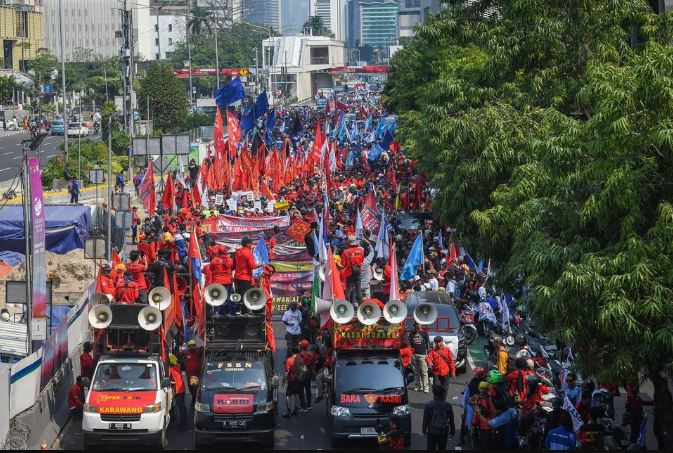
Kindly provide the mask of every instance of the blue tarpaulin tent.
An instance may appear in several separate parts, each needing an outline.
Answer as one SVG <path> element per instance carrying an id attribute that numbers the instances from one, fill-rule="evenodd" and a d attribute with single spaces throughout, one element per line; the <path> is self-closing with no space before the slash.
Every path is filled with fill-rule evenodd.
<path id="1" fill-rule="evenodd" d="M 46 248 L 50 253 L 65 254 L 77 248 L 83 248 L 85 239 L 88 235 L 91 222 L 91 216 L 90 207 L 86 206 L 52 205 L 47 205 L 45 210 L 46 234 Z M 23 210 L 21 206 L 5 206 L 0 212 L 0 250 L 14 251 L 21 253 L 25 252 L 24 235 Z"/>

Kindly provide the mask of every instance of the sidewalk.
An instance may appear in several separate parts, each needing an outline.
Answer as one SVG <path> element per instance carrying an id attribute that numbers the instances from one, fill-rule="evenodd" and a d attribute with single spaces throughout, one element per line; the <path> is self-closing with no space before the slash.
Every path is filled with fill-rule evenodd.
<path id="1" fill-rule="evenodd" d="M 95 202 L 96 194 L 96 189 L 98 194 L 98 198 L 106 198 L 108 184 L 98 184 L 97 189 L 95 185 L 91 185 L 81 189 L 80 190 L 79 200 L 80 204 L 84 201 L 91 201 Z M 61 191 L 50 191 L 43 193 L 47 204 L 56 204 L 69 203 L 70 201 L 71 195 L 66 189 Z M 22 195 L 20 191 L 17 191 L 17 197 L 8 200 L 8 203 L 22 203 Z M 134 186 L 128 183 L 125 187 L 125 191 L 134 194 Z"/>

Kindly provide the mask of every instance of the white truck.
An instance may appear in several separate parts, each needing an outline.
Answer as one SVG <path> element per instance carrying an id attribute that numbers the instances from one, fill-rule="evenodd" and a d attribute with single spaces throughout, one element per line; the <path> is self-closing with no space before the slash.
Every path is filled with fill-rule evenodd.
<path id="1" fill-rule="evenodd" d="M 163 363 L 158 355 L 131 353 L 115 353 L 100 356 L 93 378 L 85 400 L 82 425 L 84 436 L 84 448 L 88 450 L 114 442 L 131 443 L 135 446 L 144 445 L 156 448 L 167 448 L 166 430 L 170 420 L 170 410 L 172 402 L 171 382 Z"/>

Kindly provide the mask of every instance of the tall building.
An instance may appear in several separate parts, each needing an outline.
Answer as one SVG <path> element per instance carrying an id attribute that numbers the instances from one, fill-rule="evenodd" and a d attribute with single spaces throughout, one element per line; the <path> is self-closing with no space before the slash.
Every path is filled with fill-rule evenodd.
<path id="1" fill-rule="evenodd" d="M 399 5 L 397 0 L 361 0 L 359 4 L 360 40 L 361 46 L 370 46 L 376 48 L 381 48 L 396 44 L 398 36 L 398 19 Z"/>
<path id="2" fill-rule="evenodd" d="M 6 69 L 22 70 L 26 71 L 26 61 L 33 59 L 36 55 L 37 50 L 44 46 L 43 41 L 42 13 L 33 10 L 28 5 L 21 5 L 26 7 L 24 8 L 20 7 L 0 6 L 0 36 L 2 36 L 2 54 L 3 62 L 2 67 Z"/>
<path id="3" fill-rule="evenodd" d="M 293 35 L 301 33 L 303 30 L 303 26 L 309 16 L 310 0 L 280 0 L 280 31 L 285 35 Z"/>
<path id="4" fill-rule="evenodd" d="M 242 5 L 242 10 L 243 20 L 250 23 L 272 28 L 275 30 L 281 30 L 281 0 L 243 0 Z"/>
<path id="5" fill-rule="evenodd" d="M 117 36 L 121 36 L 121 9 L 124 3 L 119 0 L 95 0 L 96 6 L 92 8 L 92 0 L 63 0 L 64 14 L 63 18 L 64 48 L 65 57 L 67 61 L 90 61 L 119 55 L 122 42 Z M 59 25 L 59 0 L 43 0 L 44 46 L 52 53 L 60 58 L 61 53 L 60 46 L 61 39 Z M 150 0 L 132 0 L 132 9 L 133 34 L 135 38 L 134 48 L 137 54 L 140 43 L 137 38 L 142 37 L 149 20 Z"/>
<path id="6" fill-rule="evenodd" d="M 325 27 L 332 31 L 336 40 L 346 41 L 347 25 L 347 0 L 311 0 L 311 15 L 320 17 Z"/>
<path id="7" fill-rule="evenodd" d="M 398 22 L 399 26 L 399 38 L 403 39 L 413 37 L 414 33 L 413 28 L 415 25 L 422 22 L 421 13 L 421 0 L 399 0 Z"/>
<path id="8" fill-rule="evenodd" d="M 185 40 L 187 32 L 187 17 L 182 14 L 172 14 L 159 10 L 150 10 L 148 27 L 139 34 L 138 39 L 138 53 L 143 56 L 145 60 L 157 60 L 170 59 L 175 51 L 175 47 L 177 43 Z"/>

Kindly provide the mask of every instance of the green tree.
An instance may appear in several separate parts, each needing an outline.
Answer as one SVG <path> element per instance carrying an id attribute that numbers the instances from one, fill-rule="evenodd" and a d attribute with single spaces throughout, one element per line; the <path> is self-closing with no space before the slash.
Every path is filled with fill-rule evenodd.
<path id="1" fill-rule="evenodd" d="M 334 38 L 334 35 L 329 28 L 325 27 L 321 17 L 316 15 L 314 16 L 310 16 L 304 24 L 302 29 L 311 29 L 312 36 L 324 36 Z"/>
<path id="2" fill-rule="evenodd" d="M 673 190 L 673 79 L 672 14 L 655 15 L 646 0 L 582 0 L 559 2 L 552 0 L 492 0 L 471 3 L 455 1 L 417 30 L 416 37 L 393 57 L 384 96 L 386 105 L 401 116 L 399 136 L 440 190 L 434 208 L 436 217 L 459 228 L 460 242 L 480 256 L 493 257 L 501 285 L 514 288 L 517 275 L 525 276 L 527 303 L 540 325 L 560 340 L 572 344 L 581 370 L 604 381 L 633 379 L 643 375 L 653 381 L 658 422 L 665 433 L 673 433 L 673 402 L 666 392 L 673 354 L 673 206 L 670 201 Z M 673 449 L 673 436 L 665 434 L 665 446 Z"/>
<path id="3" fill-rule="evenodd" d="M 12 99 L 13 94 L 16 87 L 16 79 L 12 76 L 0 76 L 0 101 L 8 101 Z"/>
<path id="4" fill-rule="evenodd" d="M 184 87 L 176 77 L 170 65 L 158 62 L 151 62 L 147 68 L 140 84 L 138 95 L 139 105 L 144 106 L 149 102 L 149 114 L 154 123 L 154 129 L 166 133 L 182 132 L 188 109 L 188 96 Z"/>
<path id="5" fill-rule="evenodd" d="M 52 71 L 57 70 L 59 66 L 57 57 L 50 53 L 48 49 L 44 48 L 41 48 L 37 50 L 35 58 L 27 62 L 28 69 L 34 71 L 37 78 L 38 84 L 43 83 L 48 80 L 50 80 Z"/>

